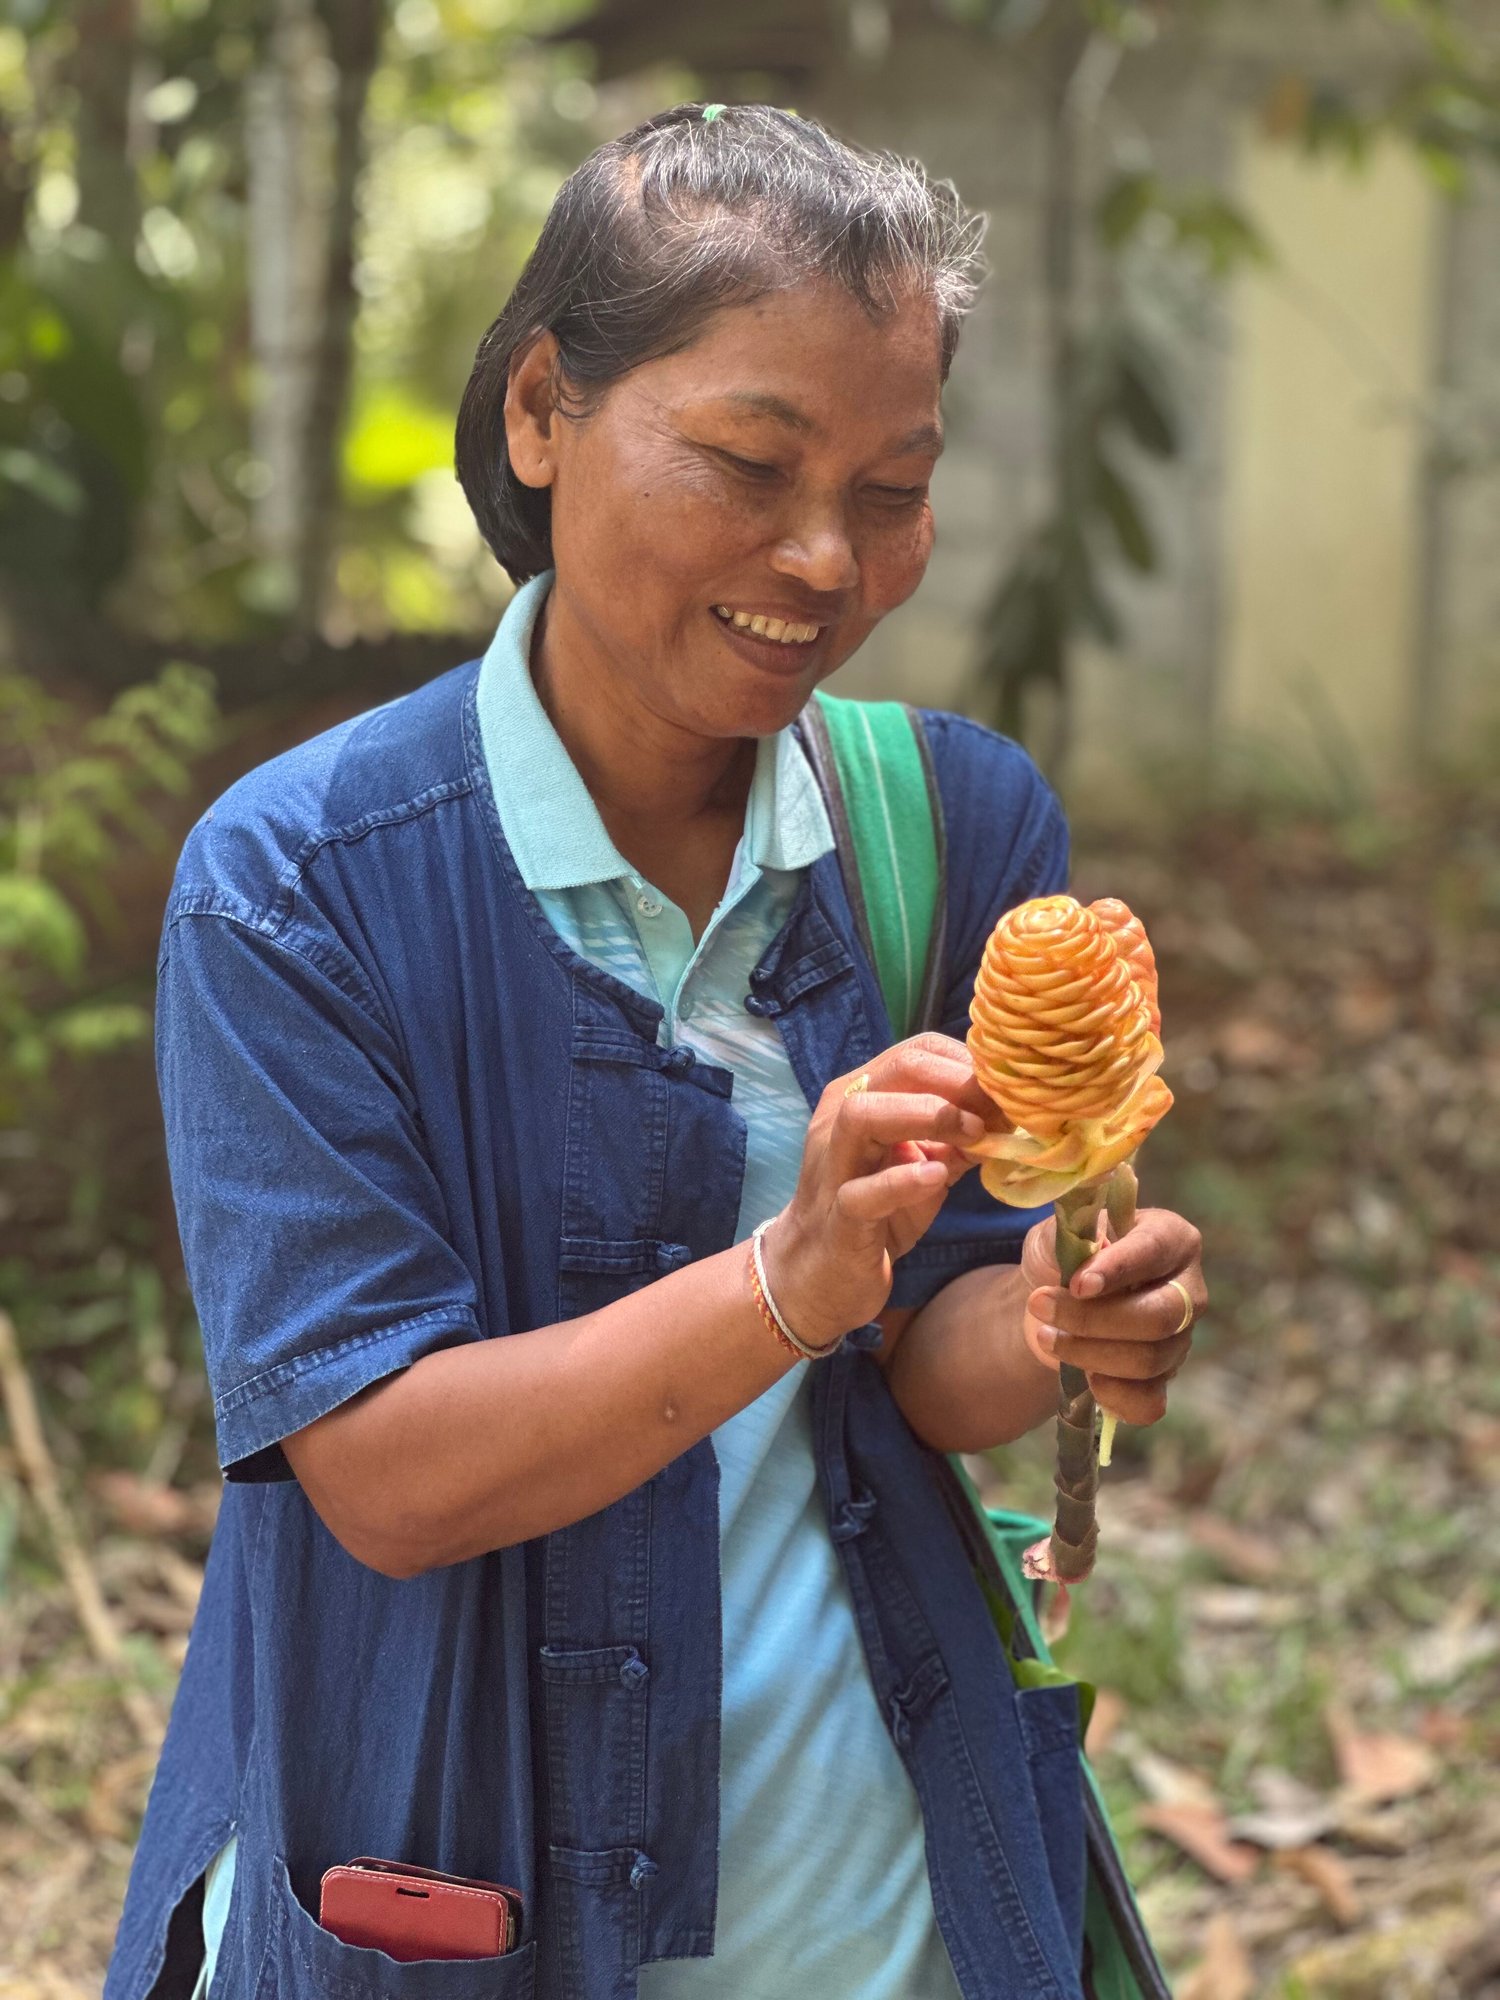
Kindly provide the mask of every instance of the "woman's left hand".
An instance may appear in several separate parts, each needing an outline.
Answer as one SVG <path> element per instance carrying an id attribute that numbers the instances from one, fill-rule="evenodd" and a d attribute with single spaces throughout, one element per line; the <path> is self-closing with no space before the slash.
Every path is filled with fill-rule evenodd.
<path id="1" fill-rule="evenodd" d="M 1100 1407 L 1128 1423 L 1147 1426 L 1165 1415 L 1168 1383 L 1188 1357 L 1194 1324 L 1206 1308 L 1208 1296 L 1201 1268 L 1201 1232 L 1183 1217 L 1164 1209 L 1142 1209 L 1126 1235 L 1103 1245 L 1065 1290 L 1055 1255 L 1055 1218 L 1047 1218 L 1027 1232 L 1020 1268 L 1033 1287 L 1027 1299 L 1023 1333 L 1032 1354 L 1052 1369 L 1065 1361 L 1084 1370 Z M 1179 1283 L 1192 1306 L 1192 1320 L 1183 1331 L 1184 1302 Z"/>

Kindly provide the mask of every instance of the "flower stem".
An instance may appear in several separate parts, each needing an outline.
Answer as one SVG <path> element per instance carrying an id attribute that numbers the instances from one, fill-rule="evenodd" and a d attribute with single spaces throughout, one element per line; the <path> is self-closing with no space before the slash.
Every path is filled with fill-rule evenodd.
<path id="1" fill-rule="evenodd" d="M 1084 1370 L 1065 1362 L 1060 1366 L 1055 1485 L 1057 1496 L 1055 1521 L 1047 1551 L 1046 1574 L 1066 1585 L 1083 1580 L 1092 1570 L 1098 1535 L 1096 1504 L 1100 1463 L 1108 1463 L 1108 1454 L 1095 1432 L 1098 1409 Z M 1064 1287 L 1095 1253 L 1098 1217 L 1106 1208 L 1116 1240 L 1134 1223 L 1137 1181 L 1129 1162 L 1118 1165 L 1106 1178 L 1075 1188 L 1056 1201 L 1056 1255 Z M 1105 1414 L 1106 1437 L 1112 1442 L 1114 1422 Z"/>

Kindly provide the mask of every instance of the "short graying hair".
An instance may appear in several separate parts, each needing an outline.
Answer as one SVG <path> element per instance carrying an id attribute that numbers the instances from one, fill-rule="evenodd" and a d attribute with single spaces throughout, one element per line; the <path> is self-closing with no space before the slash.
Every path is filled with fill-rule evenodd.
<path id="1" fill-rule="evenodd" d="M 950 182 L 933 180 L 918 162 L 844 143 L 812 119 L 763 105 L 715 107 L 688 103 L 664 112 L 595 151 L 562 185 L 511 297 L 481 340 L 456 423 L 456 471 L 486 543 L 517 584 L 551 566 L 550 494 L 518 481 L 508 461 L 503 405 L 512 358 L 547 329 L 559 341 L 560 405 L 568 415 L 583 415 L 606 386 L 636 366 L 689 346 L 713 312 L 813 278 L 837 281 L 873 316 L 889 311 L 912 285 L 926 291 L 939 315 L 944 380 L 980 279 L 984 218 L 967 210 Z"/>

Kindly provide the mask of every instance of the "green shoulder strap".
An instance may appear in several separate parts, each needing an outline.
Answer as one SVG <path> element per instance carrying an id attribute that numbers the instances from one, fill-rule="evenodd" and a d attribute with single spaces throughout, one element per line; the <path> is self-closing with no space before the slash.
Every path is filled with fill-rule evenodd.
<path id="1" fill-rule="evenodd" d="M 838 855 L 860 939 L 877 973 L 895 1039 L 938 1025 L 944 989 L 946 862 L 943 814 L 920 714 L 904 703 L 844 700 L 818 693 L 802 712 L 802 733 L 833 823 Z M 1068 1678 L 1055 1667 L 1036 1617 L 1034 1593 L 1020 1566 L 1023 1549 L 1048 1531 L 1045 1521 L 985 1509 L 959 1457 L 947 1463 L 947 1490 L 1018 1685 L 1024 1689 Z M 1135 1902 L 1096 1779 L 1085 1757 L 1089 1866 L 1085 1926 L 1087 1941 L 1086 1990 L 1093 2000 L 1171 2000 L 1167 1984 Z M 1080 1688 L 1080 1702 L 1091 1701 L 1093 1690 Z"/>
<path id="2" fill-rule="evenodd" d="M 817 694 L 804 712 L 804 732 L 831 813 L 856 922 L 880 983 L 896 1040 L 935 1024 L 940 1005 L 946 889 L 943 817 L 920 715 L 906 704 L 894 701 L 868 702 Z"/>

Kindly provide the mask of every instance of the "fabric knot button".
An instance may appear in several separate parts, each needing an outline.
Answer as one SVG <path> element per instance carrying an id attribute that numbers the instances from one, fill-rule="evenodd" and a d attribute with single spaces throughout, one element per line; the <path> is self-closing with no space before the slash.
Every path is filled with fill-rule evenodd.
<path id="1" fill-rule="evenodd" d="M 673 1049 L 668 1056 L 664 1065 L 669 1074 L 679 1076 L 684 1075 L 694 1067 L 696 1058 L 692 1050 L 684 1046 L 680 1046 Z"/>
<path id="2" fill-rule="evenodd" d="M 876 1509 L 877 1503 L 873 1495 L 863 1492 L 845 1501 L 834 1510 L 830 1526 L 831 1538 L 837 1543 L 849 1541 L 864 1533 Z"/>
<path id="3" fill-rule="evenodd" d="M 631 1887 L 639 1890 L 658 1873 L 657 1865 L 649 1857 L 642 1853 L 637 1853 L 629 1878 Z"/>
<path id="4" fill-rule="evenodd" d="M 646 1663 L 637 1656 L 633 1656 L 622 1663 L 619 1672 L 620 1682 L 628 1689 L 633 1690 L 639 1688 L 648 1680 L 650 1670 Z"/>
<path id="5" fill-rule="evenodd" d="M 670 1271 L 680 1268 L 691 1260 L 692 1253 L 689 1246 L 677 1243 L 662 1243 L 657 1245 L 656 1258 L 658 1266 L 662 1271 Z"/>
<path id="6" fill-rule="evenodd" d="M 647 894 L 643 893 L 636 897 L 636 907 L 640 914 L 649 918 L 653 918 L 662 914 L 663 903 Z"/>
<path id="7" fill-rule="evenodd" d="M 758 1017 L 767 1015 L 770 1011 L 770 1002 L 757 994 L 751 993 L 745 997 L 744 1006 L 747 1013 Z"/>

